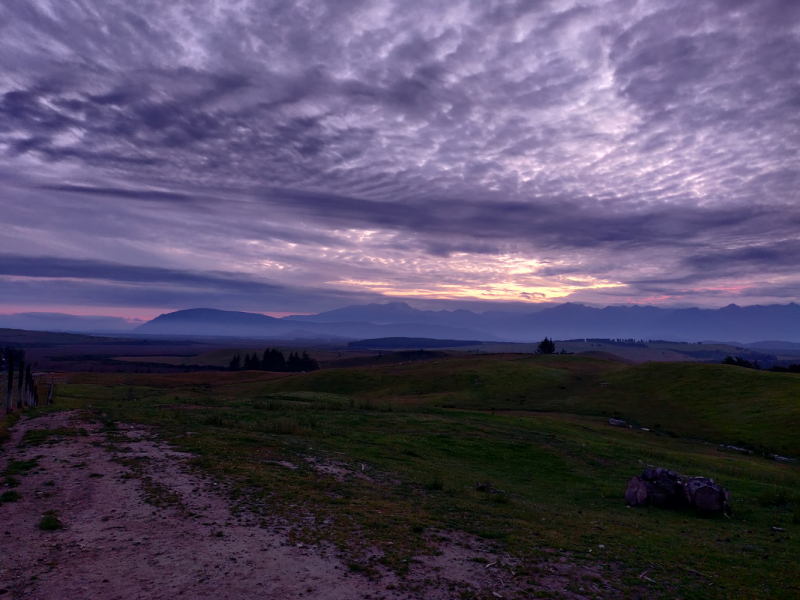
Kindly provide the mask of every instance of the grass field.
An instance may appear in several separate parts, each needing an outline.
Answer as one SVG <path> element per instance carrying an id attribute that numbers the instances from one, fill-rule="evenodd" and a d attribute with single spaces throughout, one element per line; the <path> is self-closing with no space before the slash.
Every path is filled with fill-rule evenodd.
<path id="1" fill-rule="evenodd" d="M 352 569 L 370 573 L 369 548 L 384 548 L 383 564 L 401 574 L 410 561 L 425 554 L 430 536 L 461 530 L 489 540 L 499 548 L 534 565 L 558 556 L 595 565 L 626 597 L 705 598 L 798 598 L 800 592 L 800 465 L 766 459 L 765 453 L 800 457 L 800 375 L 760 372 L 728 366 L 681 363 L 630 364 L 575 356 L 483 355 L 293 374 L 245 373 L 195 373 L 168 375 L 76 374 L 61 377 L 56 408 L 89 408 L 112 427 L 114 421 L 136 421 L 153 425 L 174 444 L 197 454 L 197 468 L 233 483 L 233 500 L 258 511 L 264 509 L 294 519 L 293 536 L 300 540 L 332 540 L 348 555 Z M 627 479 L 647 465 L 663 466 L 688 474 L 709 475 L 733 492 L 733 518 L 702 518 L 692 512 L 626 508 L 622 498 Z M 606 421 L 610 416 L 627 420 L 634 428 L 610 427 Z M 476 483 L 490 483 L 503 493 L 490 494 L 476 490 Z M 721 444 L 750 448 L 751 453 L 720 448 Z"/>

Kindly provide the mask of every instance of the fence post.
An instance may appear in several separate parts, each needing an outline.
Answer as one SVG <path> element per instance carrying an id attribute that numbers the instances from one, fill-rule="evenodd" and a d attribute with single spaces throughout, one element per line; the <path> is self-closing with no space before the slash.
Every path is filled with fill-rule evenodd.
<path id="1" fill-rule="evenodd" d="M 25 367 L 25 363 L 23 358 L 19 363 L 18 376 L 18 387 L 17 404 L 16 408 L 21 410 L 22 406 L 22 397 L 24 381 Z"/>
<path id="2" fill-rule="evenodd" d="M 30 406 L 31 385 L 32 381 L 31 366 L 29 362 L 26 367 L 25 376 L 25 380 L 24 384 L 25 388 L 25 394 L 22 402 L 23 406 Z"/>
<path id="3" fill-rule="evenodd" d="M 14 356 L 10 349 L 7 357 L 8 367 L 7 399 L 6 404 L 6 414 L 10 414 L 12 412 L 13 394 L 14 363 Z"/>

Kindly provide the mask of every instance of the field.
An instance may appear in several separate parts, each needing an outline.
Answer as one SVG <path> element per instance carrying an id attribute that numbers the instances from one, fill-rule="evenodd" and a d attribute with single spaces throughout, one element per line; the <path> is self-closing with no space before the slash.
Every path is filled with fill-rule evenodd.
<path id="1" fill-rule="evenodd" d="M 308 373 L 64 374 L 59 377 L 57 409 L 84 408 L 106 421 L 153 424 L 163 439 L 196 455 L 196 468 L 233 484 L 232 499 L 242 507 L 268 502 L 276 514 L 295 520 L 293 539 L 308 543 L 323 540 L 334 542 L 355 571 L 370 574 L 378 559 L 381 567 L 402 575 L 411 561 L 432 551 L 430 534 L 467 533 L 522 561 L 521 576 L 529 578 L 528 598 L 547 593 L 536 589 L 537 565 L 559 556 L 604 573 L 594 585 L 598 596 L 688 598 L 796 598 L 800 593 L 800 465 L 771 459 L 770 455 L 800 457 L 800 376 L 717 365 L 682 363 L 629 363 L 576 356 L 479 355 L 375 365 Z M 622 498 L 626 480 L 649 464 L 712 477 L 733 492 L 733 517 L 705 518 L 689 512 L 626 508 Z M 576 581 L 572 591 L 580 598 L 591 582 Z M 626 420 L 632 427 L 610 427 L 608 416 Z M 500 494 L 477 490 L 476 484 L 489 482 Z M 372 548 L 384 549 L 376 559 Z"/>

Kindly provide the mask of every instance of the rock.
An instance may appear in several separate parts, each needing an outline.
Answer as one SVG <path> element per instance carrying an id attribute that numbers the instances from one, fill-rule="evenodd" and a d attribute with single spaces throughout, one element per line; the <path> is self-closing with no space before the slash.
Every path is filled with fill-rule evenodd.
<path id="1" fill-rule="evenodd" d="M 647 488 L 645 482 L 638 476 L 633 476 L 629 481 L 626 489 L 625 498 L 628 505 L 633 506 L 643 506 L 647 505 L 648 497 Z"/>
<path id="2" fill-rule="evenodd" d="M 620 427 L 625 427 L 628 425 L 625 421 L 612 418 L 609 418 L 608 421 L 609 425 Z"/>
<path id="3" fill-rule="evenodd" d="M 681 478 L 676 472 L 660 468 L 649 468 L 644 470 L 643 475 L 647 489 L 648 497 L 651 504 L 664 508 L 678 508 L 682 502 L 683 491 Z"/>
<path id="4" fill-rule="evenodd" d="M 729 491 L 716 484 L 712 479 L 701 477 L 688 478 L 684 486 L 684 492 L 688 504 L 695 507 L 699 511 L 705 513 L 710 513 L 723 512 L 726 514 L 730 514 L 730 504 L 729 506 L 730 495 Z"/>
<path id="5" fill-rule="evenodd" d="M 776 461 L 783 462 L 793 463 L 798 462 L 794 459 L 790 458 L 774 454 L 769 457 Z"/>
<path id="6" fill-rule="evenodd" d="M 646 506 L 651 504 L 661 508 L 680 508 L 693 507 L 702 514 L 712 514 L 721 512 L 727 515 L 730 514 L 730 493 L 710 479 L 703 477 L 687 477 L 670 470 L 659 468 L 646 468 L 641 475 L 633 476 L 628 482 L 625 494 L 626 503 L 630 506 Z"/>

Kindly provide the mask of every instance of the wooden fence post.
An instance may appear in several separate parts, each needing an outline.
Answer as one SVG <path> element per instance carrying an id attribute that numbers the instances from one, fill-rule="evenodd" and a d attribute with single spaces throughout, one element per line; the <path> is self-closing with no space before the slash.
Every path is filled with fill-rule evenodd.
<path id="1" fill-rule="evenodd" d="M 17 404 L 16 408 L 21 410 L 22 406 L 22 397 L 24 381 L 25 367 L 25 363 L 23 358 L 19 363 L 18 376 L 18 387 Z"/>
<path id="2" fill-rule="evenodd" d="M 7 358 L 8 366 L 7 400 L 6 405 L 6 414 L 10 414 L 12 411 L 13 396 L 14 358 L 13 352 L 9 351 Z"/>

